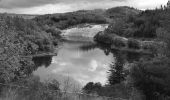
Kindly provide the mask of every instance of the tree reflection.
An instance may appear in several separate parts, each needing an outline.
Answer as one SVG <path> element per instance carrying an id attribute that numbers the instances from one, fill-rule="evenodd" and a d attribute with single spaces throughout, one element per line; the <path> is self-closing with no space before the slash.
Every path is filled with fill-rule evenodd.
<path id="1" fill-rule="evenodd" d="M 120 50 L 120 52 L 116 52 L 114 55 L 116 56 L 116 61 L 112 64 L 110 66 L 109 75 L 108 79 L 109 83 L 109 85 L 113 85 L 118 84 L 125 80 L 125 76 L 126 78 L 125 73 L 123 68 L 124 68 L 125 59 L 123 58 L 125 58 L 124 55 L 120 55 L 122 54 Z"/>
<path id="2" fill-rule="evenodd" d="M 78 48 L 81 48 L 79 49 L 83 51 L 87 51 L 94 50 L 96 48 L 98 48 L 98 45 L 94 43 L 87 43 L 89 44 L 84 44 Z"/>
<path id="3" fill-rule="evenodd" d="M 43 66 L 47 67 L 50 66 L 50 65 L 52 61 L 52 56 L 46 56 L 42 57 L 37 57 L 33 58 L 34 63 L 36 66 L 37 67 Z"/>

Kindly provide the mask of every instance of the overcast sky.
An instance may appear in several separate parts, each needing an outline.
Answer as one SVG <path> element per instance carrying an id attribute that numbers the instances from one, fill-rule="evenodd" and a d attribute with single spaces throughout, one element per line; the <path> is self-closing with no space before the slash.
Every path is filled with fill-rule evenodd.
<path id="1" fill-rule="evenodd" d="M 84 9 L 101 9 L 99 8 L 105 9 L 117 6 L 131 6 L 140 9 L 152 9 L 161 5 L 166 5 L 166 4 L 168 0 L 0 0 L 0 12 L 16 13 L 23 14 L 42 14 L 57 13 L 61 13 L 73 11 Z"/>

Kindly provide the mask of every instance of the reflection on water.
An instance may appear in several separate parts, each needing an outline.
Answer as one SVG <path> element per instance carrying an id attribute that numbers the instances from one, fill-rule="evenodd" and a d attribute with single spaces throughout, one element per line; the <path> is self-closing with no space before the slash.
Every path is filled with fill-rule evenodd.
<path id="1" fill-rule="evenodd" d="M 42 66 L 46 67 L 50 66 L 50 65 L 52 61 L 52 56 L 47 56 L 43 57 L 37 57 L 33 58 L 33 60 L 36 66 L 38 67 Z"/>
<path id="2" fill-rule="evenodd" d="M 144 55 L 130 52 L 126 52 L 117 50 L 112 50 L 106 45 L 99 45 L 93 42 L 85 40 L 79 41 L 82 39 L 78 39 L 78 43 L 75 38 L 71 37 L 66 41 L 63 44 L 61 48 L 58 52 L 58 55 L 53 57 L 47 57 L 35 58 L 33 59 L 35 63 L 38 68 L 34 73 L 34 75 L 36 75 L 40 77 L 41 81 L 43 81 L 49 79 L 49 78 L 56 79 L 62 82 L 69 77 L 70 77 L 71 81 L 75 83 L 84 85 L 89 82 L 100 82 L 105 85 L 108 79 L 108 73 L 107 73 L 110 69 L 110 64 L 112 64 L 116 61 L 126 64 L 139 60 Z M 74 41 L 70 40 L 73 39 Z"/>
<path id="3" fill-rule="evenodd" d="M 62 80 L 68 76 L 72 78 L 72 80 L 76 81 L 84 85 L 89 82 L 100 82 L 104 84 L 106 83 L 107 79 L 107 71 L 109 70 L 109 66 L 114 60 L 112 53 L 106 55 L 104 51 L 95 44 L 91 42 L 73 42 L 67 41 L 63 43 L 63 45 L 59 51 L 57 56 L 55 56 L 52 58 L 52 62 L 51 64 L 49 58 L 45 59 L 45 57 L 43 60 L 39 61 L 38 58 L 35 59 L 38 66 L 41 66 L 34 73 L 34 75 L 38 75 L 42 81 L 45 80 L 50 77 L 60 80 Z M 43 63 L 40 62 L 42 61 Z M 46 66 L 49 65 L 48 67 Z M 45 64 L 44 62 L 45 60 Z"/>

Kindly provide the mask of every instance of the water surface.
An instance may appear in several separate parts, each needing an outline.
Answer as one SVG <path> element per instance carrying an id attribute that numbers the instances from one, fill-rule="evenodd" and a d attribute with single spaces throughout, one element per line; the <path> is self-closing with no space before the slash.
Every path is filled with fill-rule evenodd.
<path id="1" fill-rule="evenodd" d="M 93 40 L 93 37 L 92 37 L 91 37 L 88 32 L 88 36 L 82 34 L 86 34 L 82 28 L 83 32 L 83 33 L 80 32 L 80 28 L 76 34 L 79 32 L 81 33 L 78 33 L 83 35 L 76 35 L 71 32 L 71 35 L 66 34 L 65 39 L 58 52 L 58 55 L 50 58 L 40 58 L 36 59 L 36 64 L 38 68 L 34 73 L 34 75 L 36 75 L 40 77 L 41 81 L 44 81 L 48 79 L 56 79 L 60 81 L 64 82 L 64 80 L 68 79 L 74 83 L 84 85 L 89 82 L 100 82 L 104 85 L 107 81 L 109 66 L 114 60 L 113 54 L 106 55 L 104 51 L 97 46 L 96 45 Z M 92 36 L 94 35 L 94 30 L 97 34 L 95 25 L 91 30 Z M 107 27 L 105 25 L 101 28 L 104 29 L 103 27 Z M 101 32 L 101 29 L 97 30 Z M 75 31 L 75 28 L 72 29 Z"/>

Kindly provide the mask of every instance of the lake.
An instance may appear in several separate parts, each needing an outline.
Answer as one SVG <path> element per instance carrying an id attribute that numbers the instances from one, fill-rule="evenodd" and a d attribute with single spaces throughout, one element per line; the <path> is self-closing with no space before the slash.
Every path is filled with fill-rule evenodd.
<path id="1" fill-rule="evenodd" d="M 62 85 L 69 77 L 69 81 L 73 84 L 74 84 L 82 86 L 89 82 L 100 82 L 104 85 L 107 81 L 109 67 L 110 65 L 114 60 L 114 55 L 111 53 L 107 55 L 106 54 L 102 49 L 97 46 L 93 40 L 94 32 L 90 27 L 91 31 L 93 36 L 87 35 L 89 36 L 71 35 L 64 35 L 65 39 L 59 49 L 58 52 L 57 56 L 50 57 L 36 58 L 38 59 L 35 58 L 38 68 L 33 74 L 37 76 L 39 76 L 41 81 L 45 81 L 51 79 L 57 79 Z M 97 33 L 96 29 L 96 25 L 95 28 L 93 26 L 92 28 L 95 29 L 95 34 Z M 98 26 L 97 28 L 101 30 Z M 102 26 L 102 30 L 104 29 Z M 84 34 L 86 33 L 82 33 L 80 34 Z M 73 33 L 72 31 L 71 34 Z"/>

